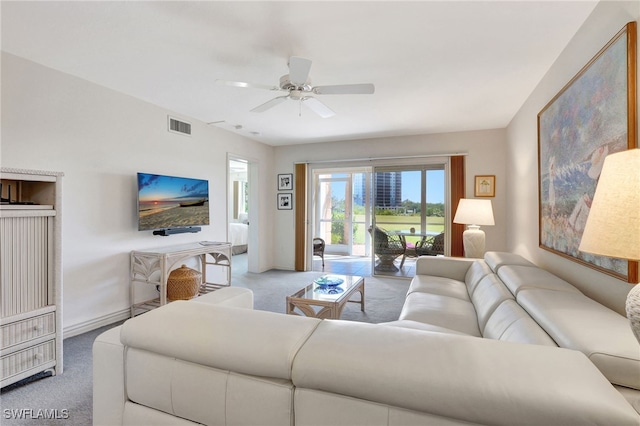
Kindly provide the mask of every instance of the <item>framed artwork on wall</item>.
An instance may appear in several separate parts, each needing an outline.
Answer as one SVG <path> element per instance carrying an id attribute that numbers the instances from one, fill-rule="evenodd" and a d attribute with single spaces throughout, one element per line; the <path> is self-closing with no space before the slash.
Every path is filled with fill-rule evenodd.
<path id="1" fill-rule="evenodd" d="M 293 174 L 278 174 L 278 180 L 277 187 L 278 191 L 294 190 L 293 189 Z"/>
<path id="2" fill-rule="evenodd" d="M 293 206 L 292 201 L 292 194 L 290 193 L 280 193 L 278 194 L 277 195 L 277 206 L 278 210 L 292 210 Z"/>
<path id="3" fill-rule="evenodd" d="M 578 249 L 604 159 L 609 154 L 636 147 L 636 126 L 635 119 L 636 103 L 636 22 L 630 22 L 605 46 L 595 56 L 538 114 L 539 247 L 626 281 L 637 272 L 637 262 L 633 262 L 580 252 Z"/>
<path id="4" fill-rule="evenodd" d="M 474 196 L 476 197 L 495 197 L 495 175 L 475 175 Z"/>

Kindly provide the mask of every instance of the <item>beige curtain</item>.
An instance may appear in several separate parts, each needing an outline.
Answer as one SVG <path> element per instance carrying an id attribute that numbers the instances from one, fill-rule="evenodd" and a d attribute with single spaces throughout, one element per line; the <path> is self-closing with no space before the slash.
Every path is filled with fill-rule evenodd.
<path id="1" fill-rule="evenodd" d="M 463 257 L 464 255 L 462 236 L 465 226 L 461 224 L 454 224 L 453 221 L 457 207 L 461 198 L 465 198 L 465 169 L 464 156 L 452 156 L 450 164 L 451 164 L 451 221 L 450 225 L 451 233 L 451 256 L 456 257 Z"/>
<path id="2" fill-rule="evenodd" d="M 305 251 L 307 238 L 306 237 L 307 198 L 307 164 L 295 164 L 295 174 L 294 179 L 295 183 L 294 194 L 295 218 L 295 271 L 306 271 L 306 258 Z"/>

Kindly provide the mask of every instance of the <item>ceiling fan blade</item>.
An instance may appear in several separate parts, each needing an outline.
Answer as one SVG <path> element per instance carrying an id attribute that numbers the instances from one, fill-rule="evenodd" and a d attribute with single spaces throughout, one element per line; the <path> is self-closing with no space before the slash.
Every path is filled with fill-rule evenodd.
<path id="1" fill-rule="evenodd" d="M 315 98 L 311 97 L 305 97 L 302 101 L 305 105 L 321 117 L 324 118 L 328 118 L 334 116 L 336 113 L 324 104 Z"/>
<path id="2" fill-rule="evenodd" d="M 338 85 L 318 86 L 313 88 L 313 92 L 317 94 L 373 94 L 375 90 L 374 84 L 346 84 L 344 85 Z"/>
<path id="3" fill-rule="evenodd" d="M 291 82 L 295 84 L 300 86 L 304 85 L 307 81 L 309 74 L 312 62 L 311 60 L 299 57 L 292 56 L 289 61 L 289 70 L 290 68 L 289 77 Z"/>
<path id="4" fill-rule="evenodd" d="M 251 88 L 271 90 L 281 90 L 279 87 L 262 84 L 250 83 L 247 82 L 233 81 L 217 79 L 215 80 L 216 84 L 221 85 L 236 87 L 247 88 Z"/>
<path id="5" fill-rule="evenodd" d="M 282 96 L 271 99 L 270 101 L 269 101 L 252 109 L 251 112 L 256 112 L 258 113 L 266 111 L 285 101 L 288 97 L 289 96 Z"/>

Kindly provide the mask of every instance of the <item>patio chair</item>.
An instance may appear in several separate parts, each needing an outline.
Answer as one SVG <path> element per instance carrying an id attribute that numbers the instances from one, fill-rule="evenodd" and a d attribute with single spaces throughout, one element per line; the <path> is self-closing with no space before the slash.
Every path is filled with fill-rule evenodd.
<path id="1" fill-rule="evenodd" d="M 443 232 L 435 236 L 430 237 L 426 237 L 417 243 L 415 249 L 417 256 L 430 255 L 428 256 L 444 255 L 444 234 Z"/>
<path id="2" fill-rule="evenodd" d="M 406 242 L 403 236 L 391 233 L 377 226 L 373 235 L 374 254 L 379 258 L 379 263 L 375 266 L 375 270 L 380 271 L 387 271 L 394 272 L 400 269 L 393 264 L 397 258 L 403 256 L 399 267 L 402 268 L 406 257 Z M 371 235 L 371 228 L 369 228 L 369 232 Z"/>
<path id="3" fill-rule="evenodd" d="M 324 257 L 325 243 L 324 239 L 317 237 L 313 239 L 313 255 L 316 256 L 320 256 L 322 260 L 322 265 L 323 271 L 325 266 L 324 261 Z"/>

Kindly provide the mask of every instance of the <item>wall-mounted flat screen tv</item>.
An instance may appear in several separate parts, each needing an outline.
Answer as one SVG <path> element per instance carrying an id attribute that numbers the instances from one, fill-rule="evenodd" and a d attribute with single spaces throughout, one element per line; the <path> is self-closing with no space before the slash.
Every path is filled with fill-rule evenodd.
<path id="1" fill-rule="evenodd" d="M 209 225 L 209 201 L 208 180 L 143 173 L 137 173 L 138 189 L 138 227 L 139 231 L 184 228 L 203 225 Z"/>

